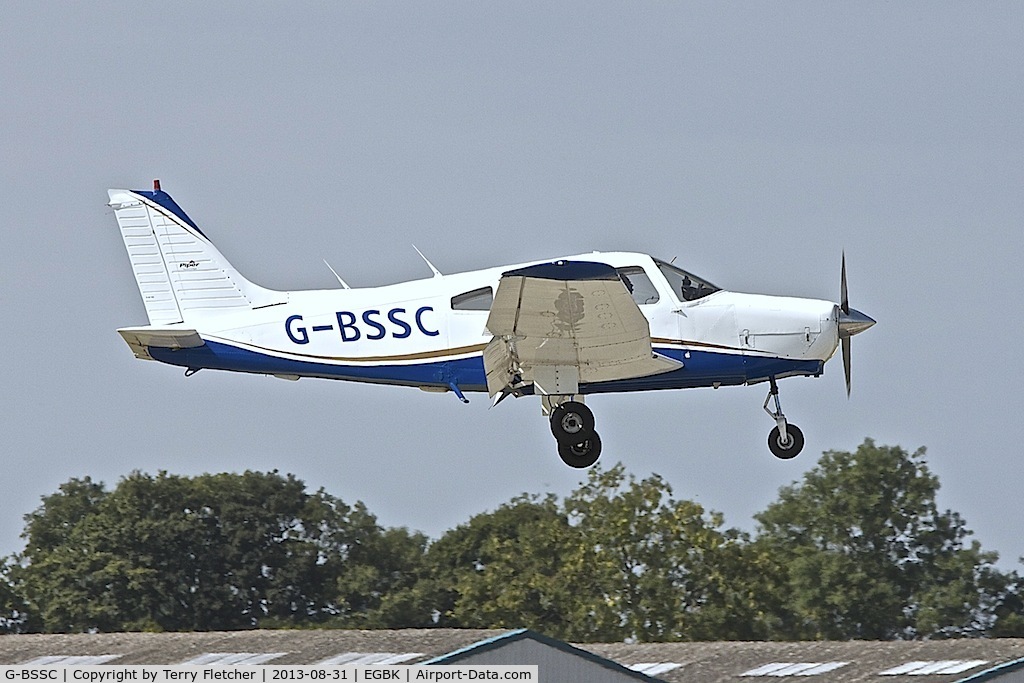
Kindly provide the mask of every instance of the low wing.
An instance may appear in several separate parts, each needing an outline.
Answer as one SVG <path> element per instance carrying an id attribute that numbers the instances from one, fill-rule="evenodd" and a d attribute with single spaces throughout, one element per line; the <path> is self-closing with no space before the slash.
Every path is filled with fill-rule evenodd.
<path id="1" fill-rule="evenodd" d="M 196 348 L 206 345 L 196 330 L 191 329 L 145 326 L 117 329 L 118 332 L 128 344 L 137 358 L 151 360 L 152 358 L 147 350 L 151 347 L 175 349 Z"/>
<path id="2" fill-rule="evenodd" d="M 648 323 L 614 269 L 606 264 L 574 261 L 559 261 L 507 272 L 502 276 L 488 317 L 487 328 L 494 336 L 484 353 L 489 395 L 493 395 L 532 383 L 538 393 L 568 395 L 578 393 L 579 384 L 641 377 L 679 369 L 682 363 L 653 353 Z"/>

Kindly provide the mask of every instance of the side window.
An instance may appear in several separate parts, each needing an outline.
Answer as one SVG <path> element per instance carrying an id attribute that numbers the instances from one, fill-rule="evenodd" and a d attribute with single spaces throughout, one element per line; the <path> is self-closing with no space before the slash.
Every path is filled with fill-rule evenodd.
<path id="1" fill-rule="evenodd" d="M 694 275 L 659 260 L 655 260 L 656 264 L 665 277 L 672 291 L 683 301 L 694 301 L 719 291 L 718 287 Z"/>
<path id="2" fill-rule="evenodd" d="M 463 293 L 452 297 L 451 302 L 452 310 L 471 311 L 489 311 L 493 302 L 493 290 L 490 286 Z"/>
<path id="3" fill-rule="evenodd" d="M 656 303 L 659 299 L 658 293 L 652 282 L 642 267 L 636 266 L 616 269 L 620 278 L 630 293 L 635 302 L 639 305 Z"/>

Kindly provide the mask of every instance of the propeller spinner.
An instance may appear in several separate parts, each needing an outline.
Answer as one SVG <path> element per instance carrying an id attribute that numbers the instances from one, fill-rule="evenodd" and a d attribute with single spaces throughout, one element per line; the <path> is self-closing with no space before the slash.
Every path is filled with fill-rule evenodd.
<path id="1" fill-rule="evenodd" d="M 838 319 L 838 328 L 841 344 L 847 394 L 849 398 L 851 388 L 851 337 L 872 327 L 877 322 L 862 312 L 850 308 L 848 298 L 845 256 L 845 251 L 842 257 L 841 284 L 841 294 L 840 313 Z"/>

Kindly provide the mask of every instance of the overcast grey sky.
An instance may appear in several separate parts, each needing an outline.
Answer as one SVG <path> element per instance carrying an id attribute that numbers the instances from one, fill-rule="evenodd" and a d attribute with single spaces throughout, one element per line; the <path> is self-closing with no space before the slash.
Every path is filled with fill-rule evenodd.
<path id="1" fill-rule="evenodd" d="M 336 287 L 324 258 L 354 287 L 430 276 L 410 245 L 414 243 L 445 273 L 594 250 L 637 250 L 668 258 L 728 289 L 838 299 L 840 251 L 846 248 L 851 303 L 880 322 L 853 342 L 853 396 L 847 401 L 838 357 L 820 379 L 789 379 L 781 384 L 784 410 L 805 432 L 808 447 L 796 461 L 778 462 L 767 452 L 763 386 L 593 397 L 607 465 L 622 460 L 638 477 L 660 472 L 683 497 L 725 513 L 727 524 L 752 528 L 752 518 L 829 449 L 852 450 L 866 437 L 912 450 L 923 445 L 942 483 L 939 505 L 961 512 L 986 549 L 999 551 L 1008 567 L 1024 552 L 1021 524 L 1021 257 L 1024 250 L 1024 5 L 1018 2 L 780 3 L 407 3 L 115 3 L 4 3 L 0 18 L 0 364 L 0 555 L 21 549 L 22 516 L 70 477 L 89 475 L 113 485 L 131 470 L 181 473 L 280 469 L 352 502 L 361 498 L 384 524 L 417 528 L 433 536 L 524 491 L 566 493 L 584 476 L 560 463 L 536 398 L 505 402 L 491 411 L 481 394 L 464 407 L 451 395 L 314 380 L 296 382 L 207 371 L 186 380 L 178 368 L 135 360 L 114 329 L 147 321 L 105 192 L 108 187 L 149 188 L 156 177 L 240 271 L 264 286 L 281 289 Z"/>

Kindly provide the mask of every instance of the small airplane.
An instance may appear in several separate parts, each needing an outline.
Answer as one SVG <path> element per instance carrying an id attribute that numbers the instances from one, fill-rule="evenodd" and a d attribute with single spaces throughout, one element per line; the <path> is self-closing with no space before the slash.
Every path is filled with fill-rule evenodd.
<path id="1" fill-rule="evenodd" d="M 155 180 L 153 191 L 111 189 L 108 193 L 151 324 L 117 330 L 138 358 L 185 367 L 187 377 L 204 368 L 270 375 L 289 380 L 311 377 L 416 387 L 429 392 L 450 392 L 467 404 L 466 392 L 488 392 L 495 405 L 509 396 L 538 395 L 564 463 L 580 469 L 595 464 L 603 448 L 592 413 L 583 401 L 588 394 L 769 383 L 763 408 L 776 423 L 768 438 L 769 450 L 780 459 L 794 458 L 805 444 L 802 431 L 783 416 L 776 380 L 796 376 L 821 376 L 825 364 L 841 345 L 848 396 L 850 389 L 850 338 L 876 324 L 873 319 L 849 306 L 843 254 L 840 302 L 731 292 L 663 260 L 641 253 L 599 252 L 444 276 L 424 257 L 433 277 L 373 288 L 350 288 L 339 276 L 339 289 L 283 292 L 262 288 L 243 277 Z"/>

